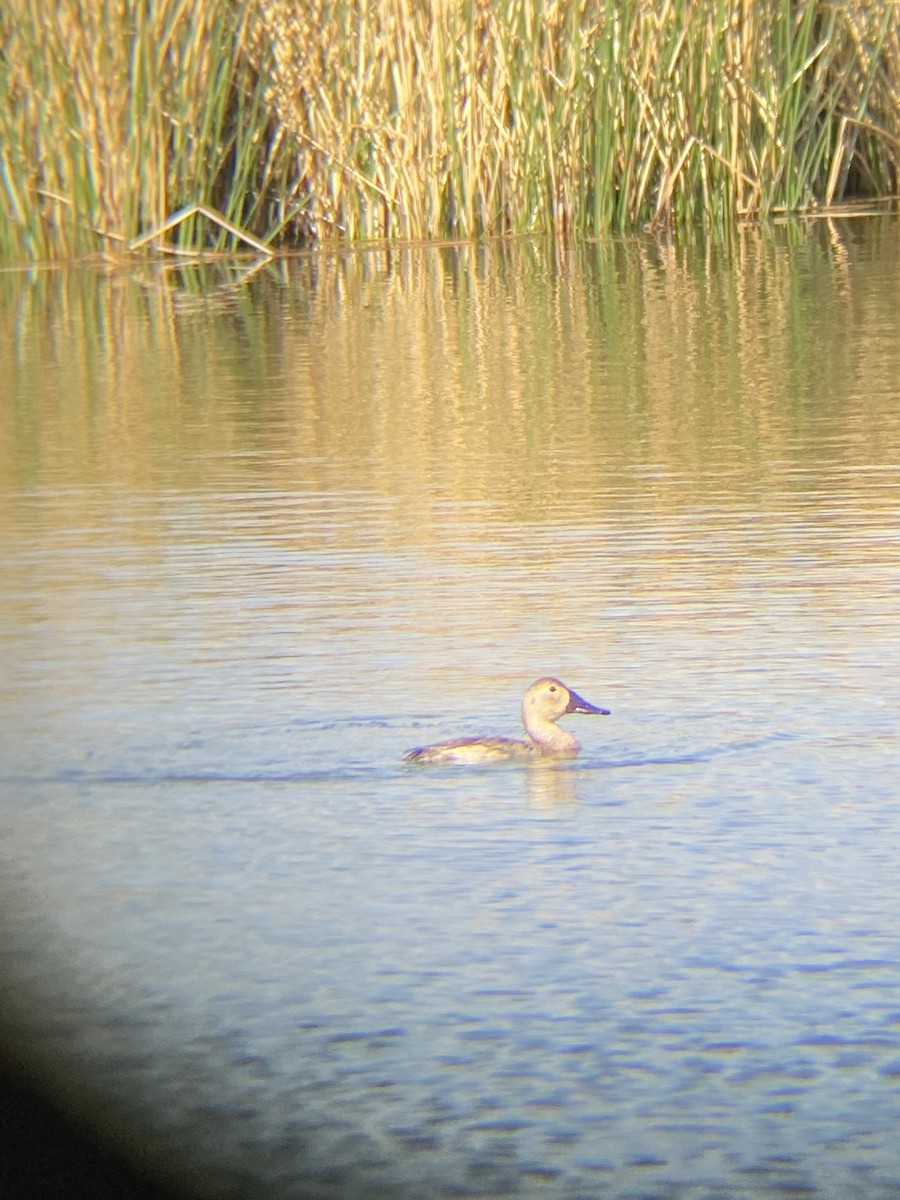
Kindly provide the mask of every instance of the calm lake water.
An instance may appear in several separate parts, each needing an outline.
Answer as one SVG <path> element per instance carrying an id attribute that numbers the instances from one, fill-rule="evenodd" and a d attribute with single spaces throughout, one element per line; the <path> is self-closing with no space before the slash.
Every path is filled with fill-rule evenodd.
<path id="1" fill-rule="evenodd" d="M 315 256 L 277 265 L 0 275 L 0 570 L 1 1009 L 6 1042 L 95 1122 L 199 1196 L 383 1200 L 498 1196 L 686 1200 L 900 1196 L 900 224 L 858 220 L 742 235 L 732 249 L 675 250 L 642 240 L 565 249 L 527 243 Z M 555 673 L 611 716 L 565 718 L 585 747 L 578 761 L 540 767 L 415 768 L 400 762 L 407 747 L 464 733 L 518 733 L 521 695 L 533 678 Z"/>

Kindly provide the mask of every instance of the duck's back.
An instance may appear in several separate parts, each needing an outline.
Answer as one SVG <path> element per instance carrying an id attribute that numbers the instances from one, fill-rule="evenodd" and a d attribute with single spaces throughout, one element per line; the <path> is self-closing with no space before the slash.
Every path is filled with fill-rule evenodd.
<path id="1" fill-rule="evenodd" d="M 459 738 L 413 749 L 404 754 L 404 761 L 422 763 L 452 763 L 475 764 L 533 758 L 540 755 L 540 748 L 532 742 L 496 736 Z"/>

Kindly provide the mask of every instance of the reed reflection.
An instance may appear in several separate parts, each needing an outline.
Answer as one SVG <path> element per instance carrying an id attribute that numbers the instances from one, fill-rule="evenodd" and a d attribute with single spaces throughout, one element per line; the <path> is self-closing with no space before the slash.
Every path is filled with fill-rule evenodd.
<path id="1" fill-rule="evenodd" d="M 398 498 L 416 513 L 416 538 L 428 542 L 445 503 L 486 503 L 510 520 L 549 521 L 577 506 L 661 508 L 707 503 L 724 490 L 755 502 L 792 468 L 814 471 L 830 491 L 829 471 L 842 462 L 887 465 L 899 431 L 893 383 L 900 374 L 893 319 L 900 296 L 900 280 L 882 265 L 899 238 L 897 225 L 878 224 L 864 254 L 849 222 L 839 237 L 841 254 L 816 230 L 799 243 L 749 232 L 731 254 L 658 248 L 653 243 L 468 247 L 419 251 L 389 250 L 279 264 L 216 299 L 185 305 L 185 275 L 99 277 L 82 271 L 2 280 L 0 351 L 8 365 L 10 402 L 0 415 L 0 481 L 4 492 L 34 485 L 205 488 L 224 478 L 245 486 L 324 492 L 363 490 Z"/>

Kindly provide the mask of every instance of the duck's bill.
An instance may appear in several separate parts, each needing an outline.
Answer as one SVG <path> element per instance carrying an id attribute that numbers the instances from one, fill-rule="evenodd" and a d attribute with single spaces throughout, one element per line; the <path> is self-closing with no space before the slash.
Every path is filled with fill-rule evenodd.
<path id="1" fill-rule="evenodd" d="M 570 698 L 569 703 L 566 709 L 566 713 L 574 713 L 600 715 L 610 715 L 610 710 L 596 706 L 585 700 L 575 693 L 570 691 Z"/>

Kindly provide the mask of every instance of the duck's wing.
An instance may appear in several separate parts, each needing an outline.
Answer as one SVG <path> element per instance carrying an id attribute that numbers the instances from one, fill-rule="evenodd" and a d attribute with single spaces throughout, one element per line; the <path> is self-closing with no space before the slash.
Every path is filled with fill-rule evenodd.
<path id="1" fill-rule="evenodd" d="M 447 741 L 413 749 L 403 754 L 404 761 L 420 763 L 449 763 L 474 764 L 534 757 L 541 752 L 534 743 L 503 737 L 466 737 Z"/>

